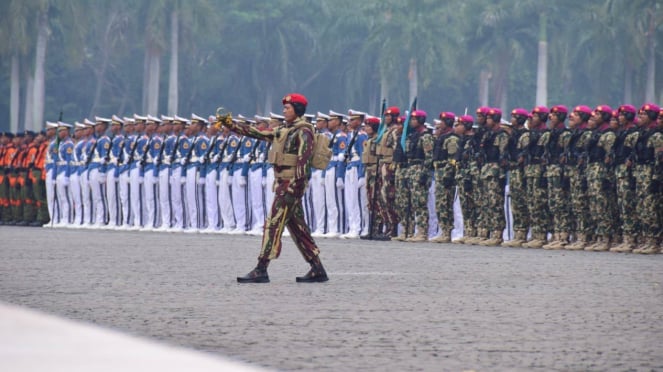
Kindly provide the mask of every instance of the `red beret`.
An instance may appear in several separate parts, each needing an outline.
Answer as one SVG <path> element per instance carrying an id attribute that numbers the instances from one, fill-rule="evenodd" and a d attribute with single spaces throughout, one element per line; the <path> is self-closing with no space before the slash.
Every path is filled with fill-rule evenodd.
<path id="1" fill-rule="evenodd" d="M 543 106 L 537 106 L 532 110 L 532 114 L 538 114 L 540 113 L 545 114 L 549 114 L 549 110 L 547 107 Z"/>
<path id="2" fill-rule="evenodd" d="M 303 106 L 307 106 L 307 100 L 305 96 L 301 94 L 296 93 L 292 93 L 287 95 L 282 99 L 282 104 L 284 105 L 287 103 L 299 103 L 305 105 Z"/>
<path id="3" fill-rule="evenodd" d="M 413 117 L 427 117 L 427 113 L 425 111 L 421 110 L 414 110 L 411 115 Z"/>
<path id="4" fill-rule="evenodd" d="M 591 108 L 585 105 L 579 105 L 575 107 L 573 111 L 575 112 L 588 114 L 592 114 L 592 112 Z"/>
<path id="5" fill-rule="evenodd" d="M 618 118 L 619 112 L 618 110 L 614 110 L 612 113 L 612 117 L 614 118 Z"/>
<path id="6" fill-rule="evenodd" d="M 516 108 L 512 110 L 511 115 L 517 115 L 521 116 L 528 117 L 529 115 L 528 111 L 522 108 Z"/>
<path id="7" fill-rule="evenodd" d="M 484 106 L 481 107 L 479 107 L 476 111 L 477 115 L 481 115 L 486 116 L 491 108 Z"/>
<path id="8" fill-rule="evenodd" d="M 399 108 L 395 106 L 391 106 L 386 109 L 385 114 L 390 115 L 400 115 L 400 110 Z"/>
<path id="9" fill-rule="evenodd" d="M 455 113 L 451 112 L 442 112 L 439 114 L 439 118 L 442 119 L 455 119 Z"/>
<path id="10" fill-rule="evenodd" d="M 567 114 L 568 112 L 568 110 L 566 106 L 562 105 L 555 105 L 557 106 L 553 106 L 551 110 L 552 113 L 562 113 Z"/>
<path id="11" fill-rule="evenodd" d="M 652 103 L 644 103 L 640 110 L 643 111 L 651 111 L 660 112 L 661 108 L 657 105 Z"/>
<path id="12" fill-rule="evenodd" d="M 490 108 L 488 112 L 488 115 L 502 115 L 502 111 L 498 108 Z"/>
<path id="13" fill-rule="evenodd" d="M 365 123 L 371 125 L 376 124 L 380 124 L 380 118 L 374 117 L 370 117 L 366 119 L 365 118 Z"/>
<path id="14" fill-rule="evenodd" d="M 618 112 L 626 112 L 635 114 L 637 112 L 636 108 L 633 105 L 627 104 L 623 105 L 621 105 L 618 110 Z"/>
<path id="15" fill-rule="evenodd" d="M 459 121 L 460 122 L 468 123 L 472 123 L 474 122 L 474 118 L 470 115 L 462 115 L 464 116 L 460 116 Z"/>
<path id="16" fill-rule="evenodd" d="M 595 111 L 605 113 L 612 114 L 613 109 L 610 106 L 606 105 L 600 105 L 596 107 Z"/>

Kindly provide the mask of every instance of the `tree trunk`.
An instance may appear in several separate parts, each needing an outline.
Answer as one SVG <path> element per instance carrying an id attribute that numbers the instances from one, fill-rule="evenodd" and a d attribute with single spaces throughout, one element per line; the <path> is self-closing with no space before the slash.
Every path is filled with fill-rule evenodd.
<path id="1" fill-rule="evenodd" d="M 170 116 L 177 114 L 178 110 L 178 51 L 179 47 L 178 38 L 179 32 L 178 13 L 175 9 L 171 14 L 171 52 L 169 78 L 168 101 L 168 106 L 167 111 Z"/>
<path id="2" fill-rule="evenodd" d="M 20 111 L 20 78 L 19 59 L 17 54 L 13 54 L 11 62 L 10 103 L 10 131 L 14 133 L 18 131 Z"/>
<path id="3" fill-rule="evenodd" d="M 147 114 L 153 115 L 157 115 L 158 111 L 159 85 L 160 67 L 160 56 L 161 54 L 159 50 L 155 48 L 150 48 L 149 51 L 148 92 L 147 99 Z"/>
<path id="4" fill-rule="evenodd" d="M 418 82 L 417 61 L 415 58 L 411 58 L 410 63 L 408 76 L 409 82 L 409 102 L 413 102 L 414 98 L 418 96 Z"/>
<path id="5" fill-rule="evenodd" d="M 141 115 L 147 112 L 148 105 L 149 87 L 150 83 L 149 76 L 150 57 L 149 48 L 145 48 L 144 60 L 143 85 L 142 98 L 141 111 Z"/>
<path id="6" fill-rule="evenodd" d="M 479 80 L 479 106 L 488 106 L 489 98 L 489 84 L 491 77 L 490 71 L 485 68 L 481 70 Z"/>
<path id="7" fill-rule="evenodd" d="M 536 106 L 547 106 L 547 46 L 546 23 L 546 17 L 542 12 L 540 15 L 540 28 L 538 48 L 537 77 L 536 100 Z"/>
<path id="8" fill-rule="evenodd" d="M 265 116 L 269 116 L 269 113 L 272 112 L 273 108 L 273 102 L 272 104 L 273 98 L 273 93 L 274 89 L 273 89 L 270 84 L 265 91 L 265 98 L 264 111 L 263 115 Z"/>
<path id="9" fill-rule="evenodd" d="M 36 130 L 41 128 L 43 124 L 45 89 L 45 63 L 47 44 L 50 31 L 48 25 L 48 20 L 46 12 L 39 12 L 38 17 L 38 33 L 36 45 L 36 51 L 34 79 L 34 87 L 32 99 L 33 101 L 32 107 L 33 114 L 31 120 L 26 122 L 26 129 Z"/>
<path id="10" fill-rule="evenodd" d="M 34 94 L 34 79 L 30 71 L 26 71 L 25 75 L 26 83 L 25 96 L 24 117 L 24 121 L 22 129 L 29 129 L 29 125 L 33 119 L 34 108 L 33 104 L 34 102 L 33 98 Z"/>

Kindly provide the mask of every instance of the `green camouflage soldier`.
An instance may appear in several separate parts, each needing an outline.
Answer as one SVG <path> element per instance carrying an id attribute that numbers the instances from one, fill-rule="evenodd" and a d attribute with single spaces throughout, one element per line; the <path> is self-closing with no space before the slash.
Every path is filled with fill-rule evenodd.
<path id="1" fill-rule="evenodd" d="M 406 142 L 406 153 L 408 161 L 410 178 L 412 181 L 411 196 L 411 209 L 410 218 L 414 217 L 414 221 L 416 226 L 416 231 L 415 235 L 407 239 L 408 242 L 422 242 L 427 241 L 429 215 L 427 206 L 428 194 L 431 184 L 432 157 L 434 142 L 432 136 L 427 130 L 425 123 L 427 115 L 425 111 L 421 110 L 416 110 L 411 113 L 411 118 L 410 122 L 411 132 L 408 136 Z"/>
<path id="2" fill-rule="evenodd" d="M 637 201 L 635 197 L 635 179 L 632 172 L 635 149 L 639 133 L 634 122 L 637 114 L 636 108 L 631 105 L 622 105 L 618 110 L 619 129 L 617 133 L 615 145 L 615 173 L 619 221 L 621 224 L 621 231 L 622 243 L 609 248 L 611 252 L 631 252 L 635 246 L 636 240 L 635 208 Z"/>
<path id="3" fill-rule="evenodd" d="M 454 213 L 453 208 L 456 185 L 455 184 L 456 162 L 455 157 L 459 150 L 460 136 L 454 132 L 455 113 L 450 112 L 442 112 L 439 116 L 440 120 L 436 120 L 435 130 L 434 134 L 436 138 L 433 153 L 433 164 L 435 171 L 434 175 L 435 179 L 435 204 L 437 215 L 440 234 L 429 241 L 443 244 L 451 242 L 451 232 L 454 226 Z"/>
<path id="4" fill-rule="evenodd" d="M 529 131 L 525 127 L 529 114 L 525 109 L 521 108 L 512 109 L 511 116 L 511 122 L 512 130 L 509 143 L 509 188 L 510 202 L 513 219 L 514 238 L 510 240 L 503 242 L 501 246 L 508 247 L 520 247 L 527 239 L 527 232 L 530 224 L 529 213 L 527 206 L 526 191 L 526 180 L 524 172 L 524 167 L 529 141 Z"/>
<path id="5" fill-rule="evenodd" d="M 458 192 L 463 218 L 464 232 L 462 237 L 453 241 L 456 243 L 465 243 L 470 244 L 472 240 L 477 239 L 478 208 L 476 202 L 476 195 L 474 192 L 474 186 L 479 173 L 474 154 L 479 145 L 475 145 L 478 141 L 473 127 L 474 123 L 473 117 L 469 115 L 464 115 L 459 118 L 459 125 L 457 128 L 456 133 L 460 135 L 459 150 L 456 155 L 457 172 L 456 173 L 456 182 L 458 186 Z"/>
<path id="6" fill-rule="evenodd" d="M 393 139 L 395 142 L 392 165 L 395 170 L 395 199 L 396 211 L 399 219 L 402 225 L 402 233 L 391 240 L 404 241 L 413 235 L 414 225 L 409 218 L 411 214 L 411 201 L 410 197 L 411 187 L 410 173 L 405 152 L 402 147 L 400 139 L 402 134 L 403 125 L 397 125 L 393 133 Z"/>
<path id="7" fill-rule="evenodd" d="M 365 119 L 364 129 L 368 137 L 363 143 L 362 159 L 361 160 L 365 170 L 366 188 L 367 192 L 368 206 L 371 221 L 369 223 L 371 230 L 367 238 L 375 239 L 382 238 L 383 219 L 382 218 L 383 214 L 380 210 L 381 206 L 377 201 L 377 192 L 381 187 L 380 180 L 377 176 L 378 158 L 376 152 L 376 145 L 377 133 L 380 122 L 379 118 L 370 116 Z"/>
<path id="8" fill-rule="evenodd" d="M 491 108 L 487 116 L 487 126 L 488 130 L 484 136 L 482 142 L 482 146 L 484 163 L 481 169 L 481 178 L 484 188 L 485 205 L 482 212 L 485 218 L 481 218 L 480 223 L 489 233 L 491 237 L 480 240 L 479 244 L 485 246 L 491 246 L 500 245 L 502 241 L 503 232 L 506 226 L 504 206 L 504 198 L 506 182 L 506 174 L 505 170 L 508 165 L 508 148 L 509 136 L 500 126 L 502 111 L 496 108 Z"/>
<path id="9" fill-rule="evenodd" d="M 527 192 L 527 201 L 530 218 L 532 239 L 522 245 L 523 247 L 534 248 L 541 248 L 546 242 L 547 234 L 550 224 L 550 215 L 548 209 L 547 180 L 545 176 L 544 160 L 545 144 L 543 140 L 544 135 L 547 131 L 546 124 L 548 120 L 549 109 L 543 106 L 539 106 L 532 109 L 531 116 L 527 158 L 525 164 L 525 172 Z"/>
<path id="10" fill-rule="evenodd" d="M 640 229 L 640 236 L 641 240 L 633 253 L 649 254 L 658 253 L 660 249 L 657 239 L 660 234 L 659 216 L 661 205 L 660 189 L 661 185 L 660 162 L 659 158 L 659 167 L 655 167 L 657 159 L 656 152 L 661 153 L 663 145 L 663 135 L 657 125 L 660 108 L 656 105 L 649 103 L 642 106 L 639 112 L 638 127 L 640 131 L 636 145 L 635 164 L 633 172 L 636 182 L 636 197 L 637 201 L 636 215 Z"/>
<path id="11" fill-rule="evenodd" d="M 588 123 L 592 114 L 592 109 L 584 105 L 580 105 L 575 107 L 569 118 L 569 126 L 571 130 L 571 135 L 566 153 L 562 159 L 562 163 L 566 165 L 565 171 L 569 180 L 570 188 L 571 229 L 575 240 L 574 242 L 563 247 L 568 250 L 583 250 L 591 240 L 593 228 L 593 220 L 589 213 L 587 197 L 587 183 L 584 170 L 586 166 L 585 150 L 593 132 L 588 130 Z"/>
<path id="12" fill-rule="evenodd" d="M 380 161 L 380 168 L 378 171 L 379 182 L 381 186 L 378 200 L 382 214 L 382 218 L 385 224 L 385 234 L 389 237 L 393 237 L 397 236 L 398 218 L 395 207 L 395 198 L 396 194 L 395 183 L 395 167 L 393 161 L 393 157 L 398 139 L 396 132 L 396 126 L 403 127 L 398 123 L 400 111 L 396 106 L 386 108 L 384 118 L 387 128 L 385 132 L 377 145 L 376 152 Z"/>
<path id="13" fill-rule="evenodd" d="M 607 251 L 610 247 L 610 240 L 615 224 L 609 203 L 617 198 L 614 186 L 612 167 L 614 156 L 614 145 L 616 138 L 614 130 L 609 123 L 612 116 L 612 109 L 606 105 L 598 105 L 594 111 L 590 125 L 592 136 L 587 147 L 588 164 L 586 170 L 588 188 L 589 210 L 596 223 L 595 230 L 596 242 L 584 249 L 588 251 Z"/>
<path id="14" fill-rule="evenodd" d="M 549 137 L 544 155 L 544 160 L 546 164 L 546 174 L 548 189 L 548 207 L 553 219 L 553 236 L 552 241 L 542 247 L 545 249 L 563 249 L 568 242 L 571 229 L 569 197 L 569 187 L 568 178 L 566 174 L 566 167 L 561 161 L 563 156 L 567 151 L 571 136 L 571 132 L 566 129 L 565 122 L 568 112 L 567 106 L 557 105 L 550 110 L 550 130 L 547 134 Z"/>

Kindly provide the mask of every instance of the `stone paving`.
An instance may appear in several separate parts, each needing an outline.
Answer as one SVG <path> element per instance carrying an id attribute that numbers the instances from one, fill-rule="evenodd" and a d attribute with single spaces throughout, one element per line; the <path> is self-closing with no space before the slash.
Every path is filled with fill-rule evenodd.
<path id="1" fill-rule="evenodd" d="M 468 370 L 552 371 L 663 370 L 663 255 L 650 256 L 453 245 L 335 240 L 318 240 L 331 281 L 321 284 L 296 284 L 294 278 L 309 269 L 288 237 L 284 239 L 283 255 L 270 266 L 271 284 L 238 285 L 234 277 L 247 273 L 255 264 L 261 238 L 246 236 L 156 233 L 0 227 L 0 301 L 21 305 L 185 347 L 239 359 L 260 366 L 280 370 L 352 371 L 361 370 L 391 371 Z"/>

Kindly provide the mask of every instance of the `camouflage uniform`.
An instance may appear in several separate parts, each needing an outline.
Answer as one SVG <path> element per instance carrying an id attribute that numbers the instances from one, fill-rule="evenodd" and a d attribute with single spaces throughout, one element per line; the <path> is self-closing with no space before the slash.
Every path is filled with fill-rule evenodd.
<path id="1" fill-rule="evenodd" d="M 395 148 L 393 155 L 393 161 L 392 165 L 395 169 L 395 200 L 396 211 L 403 228 L 402 234 L 391 239 L 402 241 L 411 236 L 414 230 L 414 224 L 410 222 L 411 208 L 410 189 L 411 185 L 410 174 L 406 156 L 399 139 L 399 135 L 394 132 Z"/>
<path id="2" fill-rule="evenodd" d="M 465 134 L 459 141 L 459 150 L 455 156 L 458 169 L 456 173 L 456 183 L 458 186 L 458 191 L 463 219 L 464 231 L 463 237 L 454 241 L 460 243 L 471 243 L 473 239 L 477 238 L 478 209 L 474 191 L 478 176 L 478 169 L 474 154 L 476 134 Z"/>
<path id="3" fill-rule="evenodd" d="M 416 235 L 408 239 L 409 242 L 427 241 L 429 213 L 427 205 L 428 197 L 428 193 L 431 186 L 432 177 L 431 173 L 432 167 L 432 154 L 434 146 L 434 141 L 431 134 L 427 132 L 422 123 L 421 126 L 412 131 L 408 136 L 406 142 L 406 147 L 409 170 L 409 177 L 412 181 L 412 188 L 409 190 L 411 194 L 411 209 L 410 218 L 414 217 L 414 222 L 417 228 Z"/>
<path id="4" fill-rule="evenodd" d="M 502 243 L 502 238 L 503 232 L 506 226 L 504 206 L 504 199 L 506 180 L 506 174 L 504 168 L 507 164 L 509 138 L 502 128 L 497 127 L 497 129 L 487 131 L 484 135 L 482 142 L 483 157 L 486 163 L 482 165 L 480 177 L 483 185 L 485 194 L 483 196 L 485 202 L 483 205 L 482 216 L 479 224 L 480 228 L 491 234 L 490 238 L 481 240 L 480 244 L 485 245 L 498 245 Z"/>
<path id="5" fill-rule="evenodd" d="M 639 133 L 635 127 L 623 130 L 617 133 L 615 144 L 615 168 L 614 172 L 616 181 L 617 203 L 619 214 L 619 221 L 621 229 L 622 243 L 617 246 L 613 246 L 610 250 L 614 252 L 630 252 L 634 247 L 636 238 L 635 207 L 636 203 L 635 192 L 636 183 L 632 171 L 632 161 L 635 155 L 635 147 Z"/>
<path id="6" fill-rule="evenodd" d="M 398 223 L 398 217 L 396 213 L 395 206 L 396 189 L 395 188 L 395 170 L 393 157 L 395 148 L 398 141 L 397 135 L 394 127 L 392 125 L 386 132 L 375 150 L 380 160 L 380 167 L 378 175 L 380 188 L 379 193 L 378 202 L 384 223 L 386 233 L 390 236 L 395 236 Z"/>
<path id="7" fill-rule="evenodd" d="M 613 232 L 615 223 L 609 203 L 616 200 L 616 194 L 614 186 L 614 175 L 611 168 L 612 155 L 616 136 L 613 130 L 608 129 L 604 131 L 594 129 L 587 147 L 588 159 L 588 163 L 586 173 L 588 188 L 589 209 L 592 216 L 596 220 L 595 233 L 597 242 L 594 244 L 585 248 L 585 250 L 594 250 L 603 251 L 609 249 L 610 238 Z"/>
<path id="8" fill-rule="evenodd" d="M 529 213 L 527 205 L 526 192 L 526 180 L 523 166 L 529 141 L 529 131 L 524 128 L 514 130 L 509 142 L 509 177 L 509 190 L 511 210 L 513 219 L 514 238 L 508 242 L 504 242 L 501 246 L 514 247 L 520 247 L 522 243 L 526 242 L 527 233 L 530 223 Z"/>
<path id="9" fill-rule="evenodd" d="M 588 241 L 592 240 L 593 221 L 589 213 L 587 194 L 587 182 L 585 174 L 586 162 L 584 155 L 584 151 L 593 132 L 584 129 L 572 129 L 567 152 L 565 156 L 566 173 L 569 180 L 571 220 L 571 231 L 575 236 L 575 242 L 566 246 L 565 249 L 572 250 L 577 250 L 584 249 Z"/>
<path id="10" fill-rule="evenodd" d="M 548 209 L 547 181 L 544 170 L 543 159 L 546 143 L 544 136 L 548 131 L 530 130 L 529 141 L 527 144 L 527 156 L 525 170 L 528 209 L 530 217 L 532 240 L 522 246 L 534 248 L 540 248 L 545 244 L 547 232 L 550 225 L 550 215 Z"/>
<path id="11" fill-rule="evenodd" d="M 383 223 L 381 208 L 381 204 L 377 202 L 377 194 L 374 193 L 381 188 L 380 182 L 380 178 L 377 177 L 377 163 L 378 159 L 376 152 L 375 136 L 374 136 L 363 142 L 362 162 L 364 166 L 365 171 L 368 205 L 371 221 L 371 229 L 370 236 L 374 237 L 381 233 L 381 227 Z"/>
<path id="12" fill-rule="evenodd" d="M 435 171 L 435 206 L 437 214 L 439 228 L 441 232 L 439 236 L 430 241 L 445 243 L 451 241 L 451 234 L 454 224 L 454 213 L 453 208 L 456 185 L 455 180 L 456 174 L 456 162 L 455 157 L 459 150 L 460 137 L 452 132 L 448 132 L 439 136 L 435 141 L 433 153 L 433 164 Z"/>
<path id="13" fill-rule="evenodd" d="M 636 146 L 635 164 L 633 172 L 636 182 L 636 197 L 637 201 L 636 216 L 642 240 L 634 253 L 659 253 L 657 238 L 661 235 L 659 216 L 661 208 L 661 173 L 660 160 L 658 165 L 656 153 L 660 153 L 663 146 L 663 134 L 655 128 L 640 130 Z"/>
<path id="14" fill-rule="evenodd" d="M 547 145 L 545 157 L 546 161 L 546 170 L 545 175 L 547 179 L 548 193 L 548 207 L 552 217 L 553 227 L 553 241 L 549 244 L 542 247 L 549 249 L 562 249 L 567 243 L 571 229 L 569 197 L 569 181 L 566 171 L 566 166 L 560 162 L 570 142 L 571 132 L 565 129 L 554 129 L 548 132 L 549 137 Z"/>

